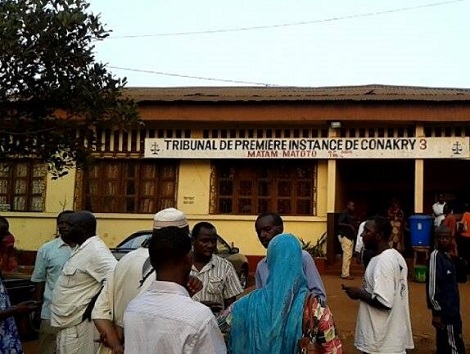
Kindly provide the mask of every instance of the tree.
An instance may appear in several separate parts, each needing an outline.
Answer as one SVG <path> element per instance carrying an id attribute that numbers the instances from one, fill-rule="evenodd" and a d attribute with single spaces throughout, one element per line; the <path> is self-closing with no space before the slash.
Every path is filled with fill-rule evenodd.
<path id="1" fill-rule="evenodd" d="M 93 43 L 106 38 L 109 34 L 98 17 L 89 12 L 89 4 L 83 0 L 1 0 L 0 8 L 0 161 L 18 157 L 33 157 L 45 162 L 56 177 L 64 176 L 71 167 L 83 165 L 99 143 L 96 132 L 106 128 L 126 128 L 139 123 L 136 105 L 122 95 L 126 80 L 117 78 L 108 72 L 104 64 L 95 61 Z"/>

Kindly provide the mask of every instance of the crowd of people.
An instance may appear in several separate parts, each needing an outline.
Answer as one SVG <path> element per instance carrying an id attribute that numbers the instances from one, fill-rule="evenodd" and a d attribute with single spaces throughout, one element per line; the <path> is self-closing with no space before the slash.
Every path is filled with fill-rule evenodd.
<path id="1" fill-rule="evenodd" d="M 455 258 L 462 258 L 468 266 L 470 263 L 470 203 L 463 203 L 463 213 L 457 218 L 451 205 L 445 201 L 444 194 L 438 194 L 436 202 L 431 205 L 431 211 L 432 224 L 430 242 L 431 248 L 437 241 L 434 236 L 437 229 L 441 226 L 445 226 L 449 228 L 451 232 L 449 251 L 450 255 Z M 365 266 L 371 257 L 370 251 L 364 248 L 362 238 L 363 228 L 367 218 L 358 218 L 355 209 L 355 202 L 349 201 L 346 207 L 339 216 L 337 222 L 337 233 L 342 252 L 342 270 L 341 277 L 348 280 L 355 279 L 349 274 L 350 270 L 351 259 L 356 255 L 358 262 L 364 262 Z M 406 221 L 407 219 L 398 199 L 393 197 L 388 208 L 384 213 L 376 212 L 373 216 L 383 214 L 388 218 L 392 228 L 389 242 L 390 246 L 403 254 L 410 254 L 412 247 L 410 236 L 410 230 Z M 470 267 L 467 267 L 468 274 L 470 274 Z M 405 238 L 405 230 L 408 234 Z"/>
<path id="2" fill-rule="evenodd" d="M 58 237 L 39 248 L 31 280 L 36 284 L 35 300 L 11 306 L 4 286 L 0 280 L 0 353 L 23 353 L 13 315 L 22 313 L 36 312 L 41 319 L 39 353 L 115 353 L 262 353 L 343 353 L 343 348 L 321 277 L 310 254 L 303 250 L 297 236 L 285 232 L 282 217 L 272 212 L 260 214 L 253 225 L 259 241 L 267 250 L 267 256 L 257 263 L 255 278 L 256 289 L 245 295 L 232 263 L 216 255 L 217 228 L 209 222 L 198 222 L 191 231 L 185 213 L 170 207 L 154 214 L 152 237 L 118 261 L 97 234 L 97 220 L 89 211 L 64 211 L 57 216 Z M 360 301 L 355 332 L 355 347 L 363 353 L 403 353 L 414 347 L 408 297 L 408 266 L 396 246 L 400 241 L 393 229 L 398 219 L 389 217 L 397 210 L 391 210 L 388 217 L 376 216 L 360 223 L 362 248 L 368 256 L 362 288 L 342 284 L 345 296 Z M 464 353 L 457 282 L 459 275 L 452 258 L 452 231 L 443 221 L 447 219 L 443 210 L 444 217 L 436 232 L 437 249 L 431 253 L 426 291 L 436 333 L 437 353 Z M 352 279 L 349 271 L 356 231 L 354 224 L 354 202 L 349 202 L 339 221 L 339 239 L 345 255 L 341 277 L 346 280 Z M 7 219 L 0 218 L 0 239 L 10 234 Z"/>
<path id="3" fill-rule="evenodd" d="M 14 314 L 36 312 L 41 319 L 39 353 L 168 353 L 173 352 L 196 353 L 226 353 L 249 353 L 296 352 L 305 324 L 304 314 L 309 313 L 308 323 L 315 324 L 314 331 L 308 333 L 308 337 L 326 353 L 342 353 L 342 347 L 331 312 L 326 303 L 326 293 L 320 276 L 310 255 L 301 249 L 299 240 L 291 234 L 284 234 L 283 219 L 275 213 L 260 214 L 254 227 L 260 241 L 268 250 L 267 257 L 259 262 L 256 274 L 257 289 L 246 296 L 240 296 L 243 290 L 233 265 L 216 254 L 217 232 L 213 224 L 206 222 L 197 223 L 190 232 L 188 220 L 183 212 L 169 207 L 154 215 L 152 237 L 139 248 L 126 254 L 119 262 L 96 233 L 97 223 L 95 216 L 87 211 L 64 211 L 57 216 L 58 236 L 45 244 L 38 250 L 35 267 L 30 280 L 36 284 L 35 300 L 11 306 L 4 286 L 0 286 L 0 353 L 22 353 L 21 344 L 14 318 Z M 5 223 L 0 223 L 2 240 L 9 234 L 8 221 L 3 219 Z"/>
<path id="4" fill-rule="evenodd" d="M 349 201 L 346 208 L 339 216 L 337 225 L 338 237 L 343 251 L 342 278 L 348 280 L 354 278 L 349 275 L 351 259 L 353 255 L 352 249 L 355 242 L 355 251 L 358 261 L 363 263 L 365 268 L 363 289 L 344 285 L 343 289 L 350 298 L 360 302 L 355 338 L 355 347 L 364 353 L 404 353 L 406 349 L 413 349 L 408 303 L 408 267 L 402 254 L 404 250 L 404 234 L 405 220 L 403 211 L 398 200 L 393 198 L 386 217 L 377 216 L 359 223 L 354 214 L 355 206 L 353 201 Z M 445 200 L 443 194 L 439 194 L 437 200 L 432 206 L 432 217 L 433 227 L 430 232 L 431 252 L 427 265 L 426 282 L 426 294 L 428 307 L 432 314 L 432 324 L 436 331 L 436 341 L 437 353 L 466 353 L 463 341 L 458 283 L 466 282 L 470 271 L 470 231 L 467 227 L 470 223 L 470 204 L 465 204 L 465 211 L 458 222 L 450 206 Z"/>

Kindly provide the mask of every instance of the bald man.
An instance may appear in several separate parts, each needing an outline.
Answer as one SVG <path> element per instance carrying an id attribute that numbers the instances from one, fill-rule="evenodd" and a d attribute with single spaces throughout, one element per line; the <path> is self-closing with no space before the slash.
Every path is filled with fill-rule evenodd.
<path id="1" fill-rule="evenodd" d="M 51 308 L 51 325 L 60 329 L 57 336 L 57 349 L 59 354 L 87 354 L 96 352 L 98 335 L 90 316 L 94 301 L 108 275 L 114 268 L 117 262 L 107 246 L 96 234 L 96 217 L 88 211 L 82 211 L 71 214 L 67 219 L 65 227 L 70 240 L 78 245 L 63 268 L 53 292 Z"/>

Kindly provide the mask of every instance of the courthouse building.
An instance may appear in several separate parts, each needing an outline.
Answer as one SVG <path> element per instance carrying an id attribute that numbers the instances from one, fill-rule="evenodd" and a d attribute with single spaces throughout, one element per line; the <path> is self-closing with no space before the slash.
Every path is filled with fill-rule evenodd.
<path id="1" fill-rule="evenodd" d="M 334 218 L 345 206 L 348 200 L 354 200 L 359 217 L 386 211 L 392 198 L 399 200 L 407 216 L 417 213 L 429 213 L 438 193 L 444 193 L 458 213 L 470 196 L 469 185 L 470 89 L 369 85 L 349 87 L 304 88 L 288 87 L 199 87 L 177 88 L 128 88 L 125 93 L 137 101 L 144 127 L 130 131 L 97 131 L 101 144 L 96 151 L 94 163 L 85 171 L 72 171 L 64 178 L 55 181 L 38 162 L 20 159 L 0 175 L 0 206 L 18 240 L 17 248 L 34 250 L 53 235 L 55 215 L 63 209 L 88 209 L 97 215 L 100 234 L 111 247 L 134 231 L 151 228 L 152 215 L 161 208 L 174 206 L 188 214 L 191 225 L 204 220 L 214 223 L 221 235 L 248 255 L 259 256 L 265 252 L 255 236 L 254 221 L 259 212 L 276 211 L 284 217 L 286 231 L 313 242 L 328 230 L 328 255 L 334 256 Z"/>

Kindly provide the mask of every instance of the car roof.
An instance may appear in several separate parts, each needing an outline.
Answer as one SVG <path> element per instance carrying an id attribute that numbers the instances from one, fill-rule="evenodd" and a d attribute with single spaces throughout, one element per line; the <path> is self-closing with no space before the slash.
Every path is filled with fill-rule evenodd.
<path id="1" fill-rule="evenodd" d="M 118 248 L 130 240 L 143 235 L 150 234 L 150 236 L 153 232 L 153 230 L 140 230 L 133 233 L 127 237 L 116 246 L 116 248 Z M 217 233 L 217 237 L 219 241 L 225 244 L 230 247 L 230 245 L 218 234 Z"/>

